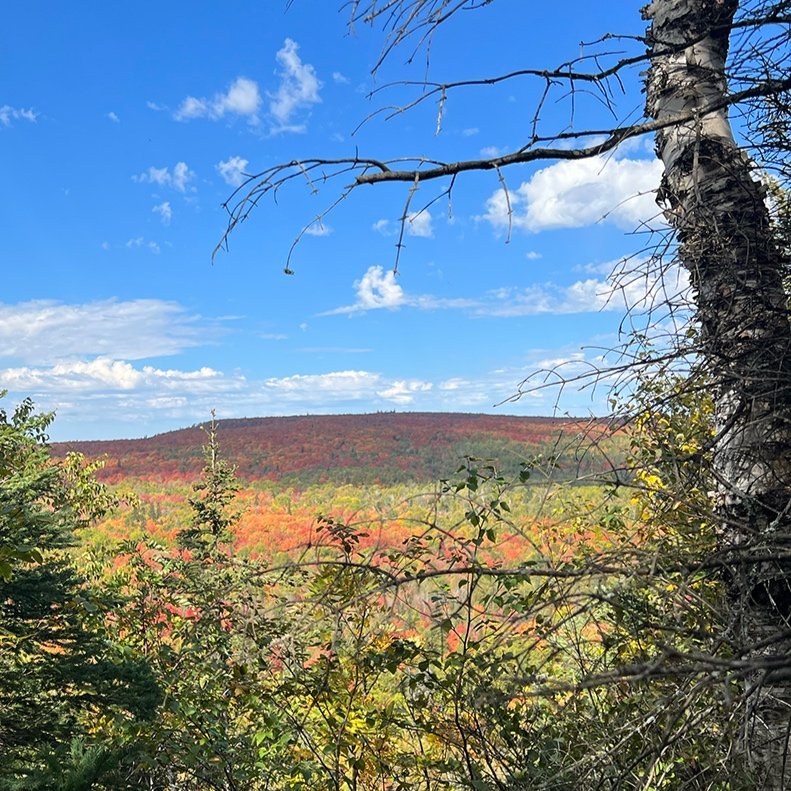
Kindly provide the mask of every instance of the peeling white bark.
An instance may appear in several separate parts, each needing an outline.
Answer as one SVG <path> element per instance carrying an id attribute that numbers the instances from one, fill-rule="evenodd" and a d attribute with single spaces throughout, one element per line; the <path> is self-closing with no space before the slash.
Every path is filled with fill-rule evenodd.
<path id="1" fill-rule="evenodd" d="M 725 109 L 707 113 L 706 108 L 727 96 L 726 67 L 728 35 L 739 0 L 654 0 L 643 12 L 650 21 L 651 65 L 647 81 L 647 113 L 658 121 L 683 110 L 700 110 L 694 121 L 659 131 L 656 148 L 666 167 L 659 199 L 678 235 L 680 260 L 690 273 L 702 335 L 702 353 L 715 381 L 718 440 L 713 467 L 719 484 L 714 503 L 720 526 L 722 549 L 731 564 L 728 575 L 734 648 L 750 658 L 757 668 L 746 678 L 747 712 L 744 723 L 743 756 L 762 789 L 791 789 L 791 756 L 788 749 L 791 709 L 791 562 L 783 558 L 791 552 L 791 329 L 782 279 L 782 259 L 771 235 L 762 186 L 751 175 L 751 163 L 735 142 Z"/>

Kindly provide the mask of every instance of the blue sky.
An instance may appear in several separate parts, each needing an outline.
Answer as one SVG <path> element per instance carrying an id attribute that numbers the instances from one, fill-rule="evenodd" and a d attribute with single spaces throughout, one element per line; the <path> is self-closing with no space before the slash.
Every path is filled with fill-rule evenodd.
<path id="1" fill-rule="evenodd" d="M 561 363 L 573 375 L 616 343 L 626 304 L 636 305 L 654 286 L 643 278 L 627 279 L 615 293 L 609 275 L 625 255 L 639 262 L 647 225 L 662 229 L 652 197 L 661 173 L 649 140 L 633 142 L 609 157 L 581 162 L 545 162 L 504 172 L 513 213 L 509 237 L 503 186 L 492 172 L 459 178 L 451 197 L 418 214 L 444 187 L 426 182 L 414 198 L 397 276 L 392 271 L 408 186 L 384 185 L 356 190 L 300 241 L 291 263 L 293 277 L 282 274 L 289 247 L 302 228 L 330 207 L 346 180 L 319 185 L 316 195 L 302 182 L 263 202 L 212 263 L 211 254 L 226 227 L 222 204 L 244 177 L 278 163 L 309 156 L 477 158 L 517 149 L 527 141 L 542 83 L 525 79 L 450 93 L 437 131 L 437 103 L 432 99 L 392 118 L 376 114 L 355 133 L 358 123 L 382 107 L 401 105 L 419 96 L 415 88 L 387 84 L 426 75 L 425 51 L 408 64 L 409 48 L 396 51 L 373 78 L 383 32 L 359 24 L 349 33 L 347 15 L 334 0 L 207 2 L 63 3 L 30 1 L 5 7 L 0 42 L 0 150 L 4 260 L 0 312 L 0 383 L 15 401 L 30 395 L 42 408 L 57 410 L 54 440 L 143 436 L 202 421 L 213 407 L 221 417 L 397 410 L 501 411 L 509 414 L 602 413 L 606 392 L 568 388 L 557 406 L 555 392 L 541 391 L 500 406 L 532 371 Z M 611 31 L 640 35 L 639 3 L 539 2 L 500 0 L 484 9 L 460 15 L 434 39 L 427 73 L 439 81 L 493 76 L 519 68 L 554 66 L 581 53 L 581 45 Z M 642 115 L 638 68 L 627 74 L 614 117 L 590 94 L 578 93 L 573 105 L 560 87 L 541 112 L 541 133 L 606 126 Z"/>

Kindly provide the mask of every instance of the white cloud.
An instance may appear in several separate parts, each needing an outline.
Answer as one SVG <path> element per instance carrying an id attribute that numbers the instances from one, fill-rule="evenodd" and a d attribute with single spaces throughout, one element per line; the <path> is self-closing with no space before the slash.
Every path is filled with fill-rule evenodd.
<path id="1" fill-rule="evenodd" d="M 333 231 L 332 227 L 320 221 L 316 221 L 305 229 L 306 234 L 316 237 L 322 237 L 330 235 Z"/>
<path id="2" fill-rule="evenodd" d="M 195 177 L 195 173 L 189 169 L 185 162 L 179 162 L 173 167 L 172 180 L 172 186 L 179 191 L 184 192 L 189 182 Z"/>
<path id="3" fill-rule="evenodd" d="M 391 270 L 386 271 L 380 266 L 376 265 L 369 268 L 360 280 L 355 281 L 356 300 L 354 304 L 327 311 L 320 315 L 335 315 L 352 314 L 382 308 L 393 310 L 405 305 L 425 310 L 455 308 L 470 308 L 478 304 L 476 300 L 439 298 L 429 295 L 408 295 L 396 281 L 396 274 Z"/>
<path id="4" fill-rule="evenodd" d="M 282 378 L 271 378 L 264 381 L 264 389 L 276 392 L 278 397 L 290 400 L 322 402 L 335 399 L 358 399 L 369 397 L 382 383 L 381 376 L 377 373 L 348 370 L 330 373 L 305 375 L 299 374 Z"/>
<path id="5" fill-rule="evenodd" d="M 388 387 L 383 390 L 377 391 L 377 395 L 384 399 L 400 405 L 405 405 L 413 402 L 417 393 L 430 391 L 433 387 L 432 383 L 419 380 L 396 380 Z"/>
<path id="6" fill-rule="evenodd" d="M 246 170 L 249 163 L 248 160 L 238 156 L 232 156 L 227 160 L 218 162 L 216 168 L 225 182 L 230 185 L 236 187 L 240 186 L 247 179 Z"/>
<path id="7" fill-rule="evenodd" d="M 616 259 L 595 263 L 589 263 L 582 265 L 578 265 L 571 268 L 576 272 L 582 272 L 589 274 L 609 276 L 616 271 L 622 271 L 627 263 L 626 259 Z"/>
<path id="8" fill-rule="evenodd" d="M 0 126 L 9 127 L 17 120 L 22 120 L 35 123 L 39 114 L 29 108 L 18 108 L 8 105 L 0 106 Z"/>
<path id="9" fill-rule="evenodd" d="M 297 111 L 321 102 L 320 93 L 321 84 L 317 77 L 313 66 L 302 62 L 298 54 L 298 44 L 288 37 L 283 46 L 277 53 L 276 57 L 280 67 L 279 75 L 280 83 L 276 92 L 270 96 L 270 112 L 278 125 L 278 130 L 301 131 L 304 125 L 293 125 L 292 120 Z"/>
<path id="10" fill-rule="evenodd" d="M 542 254 L 536 251 L 528 251 L 524 256 L 529 260 L 538 260 L 542 258 Z"/>
<path id="11" fill-rule="evenodd" d="M 257 83 L 252 80 L 243 77 L 239 77 L 232 83 L 227 92 L 216 97 L 213 109 L 216 114 L 221 116 L 227 113 L 253 117 L 257 113 L 261 103 L 261 99 Z"/>
<path id="12" fill-rule="evenodd" d="M 510 316 L 546 314 L 566 314 L 596 312 L 606 309 L 615 309 L 616 303 L 612 286 L 608 282 L 594 279 L 582 280 L 565 287 L 548 284 L 520 289 L 501 289 L 490 294 L 494 299 L 493 303 L 480 307 L 479 312 L 487 315 Z M 622 307 L 622 302 L 617 307 Z"/>
<path id="13" fill-rule="evenodd" d="M 161 251 L 159 244 L 154 241 L 146 241 L 144 237 L 140 236 L 139 237 L 131 238 L 125 243 L 125 247 L 132 249 L 137 248 L 146 249 L 150 252 L 158 255 Z"/>
<path id="14" fill-rule="evenodd" d="M 190 371 L 157 368 L 152 366 L 136 367 L 129 362 L 108 357 L 98 357 L 90 360 L 81 360 L 50 365 L 9 368 L 2 371 L 3 381 L 10 390 L 18 392 L 34 392 L 38 394 L 54 394 L 61 398 L 68 393 L 72 398 L 85 399 L 85 405 L 112 394 L 133 393 L 138 402 L 160 406 L 171 406 L 181 402 L 184 396 L 238 390 L 245 385 L 243 377 L 227 378 L 220 372 L 208 367 Z"/>
<path id="15" fill-rule="evenodd" d="M 371 266 L 359 281 L 354 281 L 357 294 L 357 303 L 361 310 L 383 308 L 394 309 L 403 303 L 404 299 L 403 289 L 395 281 L 396 274 L 391 270 L 385 272 L 381 266 Z"/>
<path id="16" fill-rule="evenodd" d="M 402 287 L 395 282 L 395 274 L 391 269 L 385 272 L 381 266 L 376 265 L 369 268 L 361 279 L 354 282 L 357 299 L 353 305 L 335 309 L 323 315 L 349 314 L 374 309 L 386 308 L 391 310 L 400 307 L 404 302 L 404 293 Z"/>
<path id="17" fill-rule="evenodd" d="M 210 115 L 210 107 L 208 102 L 204 99 L 200 99 L 190 96 L 183 100 L 179 108 L 174 114 L 175 120 L 186 120 Z"/>
<path id="18" fill-rule="evenodd" d="M 349 370 L 307 375 L 299 374 L 281 378 L 272 378 L 265 381 L 259 391 L 264 403 L 268 405 L 268 414 L 289 414 L 296 410 L 316 408 L 327 411 L 358 402 L 366 402 L 365 409 L 395 405 L 399 406 L 412 405 L 417 409 L 434 410 L 492 406 L 496 400 L 503 400 L 514 393 L 518 382 L 524 377 L 525 373 L 522 369 L 488 373 L 479 379 L 473 380 L 458 378 L 437 383 L 416 378 L 395 378 L 364 370 Z"/>
<path id="19" fill-rule="evenodd" d="M 439 389 L 443 391 L 454 391 L 459 389 L 465 384 L 465 380 L 459 377 L 455 377 L 444 381 L 439 384 Z"/>
<path id="20" fill-rule="evenodd" d="M 56 409 L 60 416 L 54 427 L 59 439 L 117 436 L 139 436 L 205 420 L 211 409 L 221 404 L 221 417 L 362 411 L 405 406 L 420 411 L 486 409 L 515 396 L 519 383 L 537 369 L 561 365 L 565 373 L 585 372 L 586 356 L 577 349 L 533 350 L 516 365 L 478 371 L 469 376 L 434 380 L 363 370 L 343 370 L 250 380 L 238 373 L 229 374 L 207 366 L 193 370 L 165 369 L 106 356 L 9 368 L 0 373 L 4 385 L 11 387 L 13 398 L 31 394 L 43 409 Z M 544 396 L 544 390 L 532 393 L 531 398 L 504 408 L 508 414 L 534 412 Z M 570 387 L 563 391 L 575 397 L 583 413 L 591 406 L 590 396 Z M 546 371 L 535 380 L 538 385 L 546 381 Z M 544 409 L 551 408 L 554 398 L 548 397 Z"/>
<path id="21" fill-rule="evenodd" d="M 415 214 L 409 215 L 406 230 L 409 236 L 428 238 L 433 238 L 433 219 L 428 209 Z"/>
<path id="22" fill-rule="evenodd" d="M 487 201 L 485 214 L 477 218 L 485 220 L 498 230 L 509 227 L 508 204 L 510 199 L 511 228 L 537 233 L 543 230 L 586 226 L 604 220 L 630 231 L 653 220 L 660 222 L 659 211 L 655 203 L 655 195 L 662 173 L 662 163 L 655 159 L 633 159 L 614 156 L 598 156 L 585 159 L 562 161 L 537 171 L 530 179 L 508 194 L 508 201 L 502 189 L 497 190 Z"/>
<path id="23" fill-rule="evenodd" d="M 415 237 L 429 238 L 433 238 L 434 231 L 433 226 L 433 217 L 428 209 L 408 215 L 405 228 L 407 235 Z M 392 236 L 398 233 L 399 223 L 386 219 L 379 219 L 372 224 L 372 230 L 384 236 Z"/>
<path id="24" fill-rule="evenodd" d="M 40 364 L 69 361 L 89 356 L 131 360 L 175 354 L 187 348 L 203 345 L 215 332 L 212 327 L 200 326 L 199 317 L 188 315 L 184 308 L 176 303 L 153 299 L 127 301 L 106 300 L 82 304 L 69 304 L 40 300 L 10 305 L 0 304 L 0 358 L 13 359 Z"/>
<path id="25" fill-rule="evenodd" d="M 608 311 L 647 311 L 668 301 L 678 307 L 685 307 L 689 287 L 689 280 L 686 271 L 678 267 L 670 268 L 662 274 L 649 271 L 639 272 L 641 262 L 636 261 L 629 264 L 630 269 L 623 267 L 607 279 L 590 278 L 577 281 L 567 286 L 552 284 L 537 285 L 522 289 L 504 288 L 492 291 L 475 307 L 474 314 L 479 315 L 507 317 L 546 314 L 572 314 Z M 604 265 L 611 271 L 615 261 Z"/>
<path id="26" fill-rule="evenodd" d="M 227 115 L 245 116 L 250 124 L 258 123 L 258 113 L 262 100 L 258 85 L 254 80 L 240 76 L 235 79 L 224 93 L 218 93 L 211 99 L 201 97 L 187 96 L 173 115 L 176 120 L 183 121 L 206 117 L 214 120 L 222 118 Z"/>
<path id="27" fill-rule="evenodd" d="M 267 379 L 263 384 L 263 390 L 268 392 L 280 402 L 284 400 L 295 403 L 324 405 L 332 402 L 357 401 L 365 399 L 381 399 L 390 403 L 402 405 L 411 404 L 420 394 L 432 391 L 433 383 L 416 379 L 387 379 L 379 373 L 357 370 L 347 370 L 318 374 L 303 375 L 299 374 L 287 377 Z"/>
<path id="28" fill-rule="evenodd" d="M 101 357 L 89 362 L 81 361 L 54 365 L 50 367 L 22 367 L 3 370 L 3 379 L 12 390 L 31 390 L 35 389 L 40 391 L 89 389 L 99 386 L 125 390 L 132 389 L 141 382 L 141 375 L 128 363 Z"/>
<path id="29" fill-rule="evenodd" d="M 480 130 L 476 127 L 469 127 L 471 128 L 466 128 L 462 130 L 462 135 L 466 137 L 470 137 L 474 136 L 478 134 Z"/>
<path id="30" fill-rule="evenodd" d="M 152 208 L 152 212 L 159 214 L 162 222 L 165 225 L 169 225 L 172 218 L 172 208 L 169 201 L 164 201 L 163 203 L 156 205 Z"/>
<path id="31" fill-rule="evenodd" d="M 150 166 L 144 173 L 132 176 L 132 180 L 139 183 L 149 183 L 156 184 L 161 186 L 170 185 L 172 177 L 167 167 L 161 168 L 157 168 Z"/>
<path id="32" fill-rule="evenodd" d="M 494 146 L 487 146 L 480 149 L 480 156 L 488 159 L 497 157 L 501 155 L 504 151 L 504 149 Z"/>
<path id="33" fill-rule="evenodd" d="M 390 221 L 386 219 L 379 219 L 373 223 L 372 230 L 385 236 L 393 235 L 394 231 L 392 229 Z"/>
<path id="34" fill-rule="evenodd" d="M 332 78 L 335 83 L 340 84 L 348 84 L 349 80 L 344 74 L 338 71 L 334 71 L 332 74 Z"/>
<path id="35" fill-rule="evenodd" d="M 188 166 L 185 162 L 180 161 L 173 166 L 172 170 L 167 167 L 159 168 L 151 166 L 145 171 L 140 174 L 132 176 L 132 180 L 138 183 L 148 183 L 164 187 L 169 187 L 181 192 L 186 192 L 191 182 L 195 179 L 196 175 Z"/>
<path id="36" fill-rule="evenodd" d="M 626 260 L 611 261 L 580 269 L 607 276 L 577 280 L 569 285 L 547 283 L 521 288 L 507 286 L 492 290 L 474 298 L 441 298 L 428 294 L 409 294 L 397 283 L 395 274 L 378 266 L 371 266 L 361 278 L 353 283 L 357 298 L 353 304 L 326 311 L 320 315 L 349 315 L 382 308 L 392 310 L 409 307 L 421 310 L 465 310 L 472 316 L 510 317 L 547 314 L 555 315 L 589 313 L 608 311 L 651 311 L 657 306 L 670 304 L 676 309 L 688 310 L 689 277 L 680 267 L 669 267 L 662 273 L 647 259 L 633 258 Z"/>
<path id="37" fill-rule="evenodd" d="M 115 112 L 111 111 L 107 113 L 106 117 L 111 121 L 114 123 L 120 123 L 120 118 Z"/>
<path id="38" fill-rule="evenodd" d="M 130 363 L 118 361 L 113 361 L 107 358 L 98 358 L 90 362 L 80 362 L 56 365 L 52 370 L 55 376 L 62 377 L 72 374 L 78 377 L 92 378 L 103 384 L 120 389 L 130 389 L 139 384 L 141 376 Z"/>

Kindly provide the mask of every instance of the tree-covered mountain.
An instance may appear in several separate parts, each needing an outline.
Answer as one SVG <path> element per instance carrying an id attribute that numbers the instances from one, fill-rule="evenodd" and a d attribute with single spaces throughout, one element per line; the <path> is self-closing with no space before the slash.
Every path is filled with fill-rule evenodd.
<path id="1" fill-rule="evenodd" d="M 219 440 L 226 458 L 236 467 L 239 477 L 248 481 L 265 479 L 303 485 L 327 482 L 362 483 L 393 483 L 434 480 L 451 474 L 466 455 L 492 460 L 506 473 L 518 471 L 519 464 L 540 455 L 553 466 L 554 474 L 567 478 L 593 474 L 619 464 L 624 443 L 613 437 L 606 421 L 596 420 L 453 413 L 377 413 L 373 414 L 275 417 L 222 420 L 218 422 Z M 106 466 L 100 476 L 109 483 L 127 478 L 161 479 L 198 477 L 203 463 L 202 447 L 205 437 L 200 425 L 142 439 L 61 443 L 53 445 L 55 455 L 77 450 L 90 458 L 106 458 Z"/>

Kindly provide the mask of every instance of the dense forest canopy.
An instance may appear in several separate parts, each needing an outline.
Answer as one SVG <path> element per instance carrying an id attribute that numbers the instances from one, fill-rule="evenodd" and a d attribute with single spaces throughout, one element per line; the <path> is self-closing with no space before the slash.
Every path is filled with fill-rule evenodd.
<path id="1" fill-rule="evenodd" d="M 608 471 L 623 469 L 626 440 L 608 420 L 530 418 L 502 415 L 443 413 L 392 413 L 365 415 L 298 416 L 283 418 L 235 419 L 217 421 L 223 436 L 223 453 L 244 481 L 271 480 L 287 485 L 307 485 L 324 482 L 389 484 L 409 481 L 421 483 L 441 478 L 470 455 L 495 461 L 501 470 L 515 475 L 525 457 L 541 455 L 555 460 L 555 475 L 569 480 L 600 477 Z M 57 455 L 75 451 L 106 463 L 96 474 L 103 481 L 116 482 L 129 478 L 163 480 L 180 477 L 191 481 L 199 475 L 203 463 L 200 451 L 201 427 L 194 427 L 145 439 L 55 444 L 52 451 Z"/>

